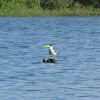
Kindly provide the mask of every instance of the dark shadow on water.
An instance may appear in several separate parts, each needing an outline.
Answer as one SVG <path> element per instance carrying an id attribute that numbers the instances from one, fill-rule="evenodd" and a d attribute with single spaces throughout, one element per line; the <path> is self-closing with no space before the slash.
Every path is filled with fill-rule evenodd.
<path id="1" fill-rule="evenodd" d="M 42 64 L 42 60 L 41 62 L 37 61 L 38 62 L 33 62 L 30 64 Z"/>

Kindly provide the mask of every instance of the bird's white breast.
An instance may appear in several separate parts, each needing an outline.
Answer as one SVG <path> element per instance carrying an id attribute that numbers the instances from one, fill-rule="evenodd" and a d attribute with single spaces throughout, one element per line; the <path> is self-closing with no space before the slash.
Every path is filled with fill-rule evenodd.
<path id="1" fill-rule="evenodd" d="M 49 50 L 49 54 L 52 55 L 56 55 L 57 54 L 53 49 L 53 47 L 50 47 Z"/>

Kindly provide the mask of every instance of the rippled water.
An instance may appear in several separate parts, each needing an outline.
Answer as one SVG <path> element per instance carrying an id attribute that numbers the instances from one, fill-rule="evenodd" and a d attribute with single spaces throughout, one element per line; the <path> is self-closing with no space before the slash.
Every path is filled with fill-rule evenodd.
<path id="1" fill-rule="evenodd" d="M 60 16 L 56 17 L 4 17 L 0 17 L 0 100 L 100 100 L 100 16 Z M 48 48 L 44 48 L 44 46 L 49 44 L 53 44 L 54 48 L 59 54 L 55 56 L 57 63 L 55 64 L 46 64 L 42 62 L 43 59 L 47 59 L 51 56 L 48 55 Z"/>

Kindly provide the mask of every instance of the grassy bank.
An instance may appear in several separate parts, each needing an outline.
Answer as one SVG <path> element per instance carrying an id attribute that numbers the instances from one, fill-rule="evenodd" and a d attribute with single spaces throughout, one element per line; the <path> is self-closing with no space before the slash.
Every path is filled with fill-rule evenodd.
<path id="1" fill-rule="evenodd" d="M 91 8 L 87 9 L 89 8 L 79 9 L 66 9 L 52 10 L 53 11 L 49 10 L 37 9 L 30 9 L 22 8 L 18 8 L 16 9 L 10 9 L 12 10 L 6 9 L 0 9 L 0 16 L 17 16 L 21 17 L 26 16 L 50 16 L 65 15 L 82 15 L 80 16 L 85 15 L 100 15 L 100 9 Z"/>
<path id="2" fill-rule="evenodd" d="M 100 15 L 100 9 L 98 8 L 96 8 L 92 6 L 83 6 L 83 4 L 80 8 L 80 4 L 77 4 L 77 7 L 76 5 L 72 7 L 66 8 L 61 8 L 57 9 L 59 8 L 51 9 L 43 9 L 39 6 L 29 7 L 23 3 L 9 2 L 10 3 L 5 3 L 1 6 L 0 11 L 0 16 L 20 16 L 18 17 L 25 16 L 48 16 L 52 15 L 50 16 L 63 15 Z"/>

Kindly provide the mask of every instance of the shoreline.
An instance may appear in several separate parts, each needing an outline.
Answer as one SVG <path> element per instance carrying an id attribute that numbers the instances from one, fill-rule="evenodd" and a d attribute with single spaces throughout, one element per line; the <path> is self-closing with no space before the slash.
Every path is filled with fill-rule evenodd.
<path id="1" fill-rule="evenodd" d="M 4 0 L 0 1 L 0 16 L 3 17 L 3 16 L 6 17 L 12 16 L 21 17 L 25 17 L 42 16 L 54 16 L 71 15 L 83 16 L 86 15 L 100 15 L 100 9 L 99 0 L 98 3 L 93 1 L 91 2 L 90 0 L 87 4 L 87 2 L 83 0 L 82 2 L 73 0 L 66 0 L 68 2 L 65 2 L 65 0 L 47 0 L 49 1 L 45 2 L 45 0 L 34 0 L 34 3 L 33 0 L 5 0 L 3 1 Z"/>
<path id="2" fill-rule="evenodd" d="M 100 15 L 100 9 L 90 8 L 75 9 L 74 8 L 72 9 L 60 9 L 50 10 L 36 9 L 12 9 L 14 10 L 10 9 L 0 9 L 0 17 L 11 17 L 9 16 L 16 17 L 27 17 L 42 16 L 68 16 L 66 15 L 71 16 L 83 16 L 96 15 Z"/>

